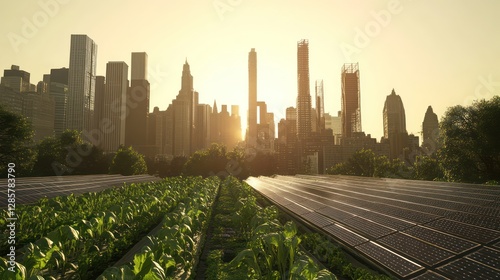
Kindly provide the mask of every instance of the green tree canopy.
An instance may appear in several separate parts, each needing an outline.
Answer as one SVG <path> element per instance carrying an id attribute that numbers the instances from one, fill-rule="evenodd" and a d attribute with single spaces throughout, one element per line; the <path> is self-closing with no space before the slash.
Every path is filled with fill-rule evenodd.
<path id="1" fill-rule="evenodd" d="M 444 177 L 443 173 L 442 168 L 437 158 L 433 156 L 419 155 L 421 156 L 417 156 L 413 164 L 413 179 L 424 180 L 430 180 L 428 181 L 436 180 L 440 180 Z"/>
<path id="2" fill-rule="evenodd" d="M 492 99 L 476 101 L 472 105 L 464 107 L 459 105 L 449 108 L 440 124 L 441 138 L 441 148 L 439 152 L 440 161 L 444 170 L 444 174 L 447 180 L 452 181 L 458 181 L 482 183 L 491 180 L 500 180 L 500 131 L 499 127 L 500 115 L 500 97 L 495 95 Z"/>
<path id="3" fill-rule="evenodd" d="M 394 177 L 401 178 L 407 176 L 408 170 L 403 161 L 396 159 L 390 160 L 384 155 L 377 155 L 370 149 L 361 149 L 357 151 L 344 163 L 340 163 L 327 170 L 327 174 L 348 175 L 371 177 Z"/>
<path id="4" fill-rule="evenodd" d="M 109 173 L 112 174 L 132 175 L 145 174 L 147 173 L 147 166 L 143 156 L 137 152 L 131 147 L 120 146 L 113 159 L 111 165 L 109 169 Z"/>
<path id="5" fill-rule="evenodd" d="M 26 175 L 30 174 L 35 158 L 35 153 L 33 147 L 33 131 L 31 125 L 27 119 L 19 115 L 7 111 L 0 105 L 0 170 L 1 174 L 6 174 L 7 166 L 10 163 L 14 163 L 16 167 L 15 166 L 16 175 Z"/>
<path id="6" fill-rule="evenodd" d="M 98 174 L 108 172 L 108 162 L 103 153 L 100 149 L 87 142 L 83 141 L 78 131 L 74 130 L 66 130 L 58 137 L 48 137 L 42 140 L 37 146 L 38 155 L 33 170 L 33 174 L 37 176 L 52 176 L 69 175 Z"/>

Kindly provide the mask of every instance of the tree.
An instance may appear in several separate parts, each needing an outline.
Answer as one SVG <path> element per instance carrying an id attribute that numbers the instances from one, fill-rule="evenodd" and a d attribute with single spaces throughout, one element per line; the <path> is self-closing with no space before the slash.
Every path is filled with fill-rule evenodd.
<path id="1" fill-rule="evenodd" d="M 423 155 L 421 156 L 417 156 L 413 164 L 413 178 L 420 180 L 429 180 L 429 181 L 442 179 L 444 176 L 441 166 L 438 160 L 433 156 L 427 156 Z"/>
<path id="2" fill-rule="evenodd" d="M 107 158 L 103 154 L 102 150 L 91 144 L 83 141 L 78 131 L 74 130 L 66 130 L 58 137 L 48 137 L 42 140 L 36 147 L 38 153 L 33 170 L 33 174 L 37 176 L 57 176 L 74 174 L 98 174 L 107 173 L 109 165 Z"/>
<path id="3" fill-rule="evenodd" d="M 143 156 L 135 151 L 132 147 L 128 147 L 120 146 L 113 159 L 111 165 L 109 169 L 109 174 L 119 174 L 127 176 L 130 175 L 147 174 L 147 166 Z"/>
<path id="4" fill-rule="evenodd" d="M 208 149 L 196 151 L 193 155 L 189 158 L 184 166 L 184 172 L 188 175 L 199 175 L 204 177 L 208 177 L 214 175 L 225 177 L 222 175 L 227 173 L 226 166 L 229 160 L 228 160 L 226 152 L 226 148 L 224 145 L 213 143 Z"/>
<path id="5" fill-rule="evenodd" d="M 8 163 L 15 163 L 16 176 L 29 175 L 31 172 L 35 158 L 35 150 L 32 148 L 33 144 L 33 131 L 31 125 L 27 119 L 19 115 L 6 111 L 1 105 L 0 108 L 0 174 L 6 174 Z"/>
<path id="6" fill-rule="evenodd" d="M 500 96 L 495 96 L 488 101 L 484 100 L 476 101 L 472 105 L 464 107 L 459 105 L 449 108 L 440 124 L 441 138 L 441 147 L 438 152 L 440 161 L 444 170 L 445 178 L 450 181 L 458 181 L 482 183 L 491 180 L 500 180 L 500 130 L 497 123 L 500 119 Z"/>
<path id="7" fill-rule="evenodd" d="M 405 166 L 404 162 L 399 159 L 390 160 L 384 155 L 377 155 L 370 149 L 362 149 L 357 151 L 344 163 L 339 163 L 327 170 L 327 174 L 348 175 L 374 177 L 391 177 L 404 178 L 408 172 L 408 168 Z"/>

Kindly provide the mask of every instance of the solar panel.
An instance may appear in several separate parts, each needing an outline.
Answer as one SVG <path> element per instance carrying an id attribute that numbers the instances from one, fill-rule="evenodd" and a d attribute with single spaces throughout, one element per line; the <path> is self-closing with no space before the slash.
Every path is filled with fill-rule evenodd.
<path id="1" fill-rule="evenodd" d="M 471 249 L 479 246 L 478 243 L 473 242 L 444 233 L 424 227 L 420 226 L 416 226 L 404 231 L 404 233 L 439 247 L 443 248 L 456 254 L 459 254 Z"/>
<path id="2" fill-rule="evenodd" d="M 355 246 L 359 245 L 368 241 L 369 240 L 353 232 L 338 224 L 333 224 L 335 225 L 328 226 L 323 229 L 332 235 L 330 236 L 332 236 L 346 244 L 350 245 L 351 246 Z"/>
<path id="3" fill-rule="evenodd" d="M 500 232 L 495 231 L 466 224 L 446 219 L 441 219 L 425 224 L 425 226 L 429 227 L 451 234 L 473 241 L 478 242 L 483 244 L 488 243 L 497 239 L 500 238 Z"/>
<path id="4" fill-rule="evenodd" d="M 500 188 L 482 185 L 372 178 L 345 176 L 321 176 L 301 175 L 299 176 L 280 176 L 262 179 L 271 191 L 269 196 L 278 196 L 277 200 L 293 200 L 294 204 L 287 204 L 288 210 L 309 223 L 316 226 L 317 230 L 334 238 L 349 249 L 359 253 L 386 271 L 391 271 L 396 278 L 429 279 L 488 279 L 488 277 L 500 277 L 499 259 L 500 243 Z M 247 181 L 257 185 L 254 180 Z"/>
<path id="5" fill-rule="evenodd" d="M 366 255 L 370 258 L 386 267 L 402 278 L 407 277 L 412 274 L 424 268 L 422 266 L 403 257 L 371 241 L 360 245 L 355 248 Z"/>
<path id="6" fill-rule="evenodd" d="M 334 208 L 334 207 L 327 206 L 316 210 L 316 211 L 334 220 L 338 221 L 342 221 L 346 219 L 354 217 L 354 215 L 350 213 Z"/>
<path id="7" fill-rule="evenodd" d="M 396 233 L 377 240 L 377 242 L 386 245 L 391 248 L 400 252 L 403 252 L 403 254 L 417 260 L 419 262 L 431 266 L 435 265 L 453 256 L 454 254 L 450 252 L 431 245 L 407 235 L 400 233 Z"/>
<path id="8" fill-rule="evenodd" d="M 311 223 L 321 228 L 326 226 L 329 225 L 333 224 L 334 221 L 330 219 L 323 215 L 319 214 L 315 212 L 310 212 L 300 216 L 302 218 Z"/>
<path id="9" fill-rule="evenodd" d="M 381 225 L 370 221 L 358 216 L 356 216 L 342 221 L 342 223 L 356 230 L 366 236 L 369 236 L 375 238 L 379 238 L 383 236 L 388 235 L 396 230 Z"/>
<path id="10" fill-rule="evenodd" d="M 493 268 L 499 269 L 498 273 L 500 277 L 500 251 L 495 250 L 490 248 L 484 247 L 476 252 L 468 255 L 466 258 L 473 260 Z"/>
<path id="11" fill-rule="evenodd" d="M 437 270 L 447 276 L 453 279 L 479 279 L 483 280 L 494 279 L 499 279 L 500 276 L 499 271 L 487 266 L 466 258 L 462 258 L 438 268 Z"/>

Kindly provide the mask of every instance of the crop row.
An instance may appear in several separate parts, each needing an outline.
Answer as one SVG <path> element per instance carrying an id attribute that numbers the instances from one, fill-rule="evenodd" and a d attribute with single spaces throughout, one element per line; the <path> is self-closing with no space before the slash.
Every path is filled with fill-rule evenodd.
<path id="1" fill-rule="evenodd" d="M 324 269 L 320 269 L 319 265 L 308 256 L 300 247 L 301 240 L 297 234 L 297 228 L 293 222 L 289 221 L 282 225 L 278 219 L 278 209 L 274 206 L 262 208 L 256 203 L 257 199 L 250 187 L 245 183 L 229 178 L 223 183 L 221 191 L 221 199 L 223 194 L 234 196 L 232 200 L 236 202 L 232 205 L 235 213 L 227 215 L 228 220 L 220 216 L 216 220 L 221 221 L 226 220 L 224 224 L 214 225 L 222 227 L 228 225 L 234 227 L 235 233 L 245 241 L 243 248 L 228 262 L 224 261 L 226 252 L 224 248 L 211 251 L 207 259 L 208 267 L 206 274 L 206 279 L 235 279 L 235 277 L 242 277 L 249 279 L 336 279 L 335 275 Z M 226 207 L 231 205 L 227 203 Z"/>
<path id="2" fill-rule="evenodd" d="M 148 236 L 149 242 L 134 257 L 132 262 L 121 266 L 108 268 L 98 279 L 102 280 L 121 279 L 188 279 L 192 274 L 196 266 L 202 240 L 210 218 L 212 206 L 214 202 L 220 181 L 213 176 L 209 181 L 195 189 L 190 199 L 184 203 L 180 203 L 175 210 L 167 214 L 163 221 L 162 227 L 156 235 Z"/>
<path id="3" fill-rule="evenodd" d="M 31 277 L 54 279 L 62 278 L 93 279 L 108 266 L 110 262 L 120 256 L 137 241 L 139 236 L 146 230 L 157 224 L 160 219 L 180 202 L 188 199 L 202 182 L 202 178 L 174 178 L 155 183 L 125 186 L 121 188 L 92 194 L 85 197 L 89 201 L 89 205 L 96 205 L 94 201 L 101 201 L 105 205 L 111 205 L 104 211 L 93 212 L 85 219 L 65 220 L 65 224 L 57 227 L 33 243 L 29 243 L 20 250 L 19 254 L 21 261 L 16 264 L 17 277 L 21 279 L 27 279 Z M 58 205 L 62 200 L 70 204 L 61 203 L 60 210 L 55 214 L 71 211 L 78 207 L 73 201 L 80 197 L 67 197 L 56 200 Z M 0 259 L 0 278 L 8 280 L 12 273 L 6 270 L 7 260 Z M 54 206 L 49 202 L 41 202 L 51 211 Z M 40 215 L 44 215 L 43 208 Z"/>
<path id="4" fill-rule="evenodd" d="M 168 182 L 156 184 L 143 183 L 141 184 L 132 184 L 114 188 L 107 189 L 100 192 L 91 192 L 80 195 L 74 195 L 60 196 L 52 198 L 43 198 L 39 200 L 34 204 L 28 205 L 19 205 L 17 209 L 16 234 L 16 247 L 20 248 L 29 242 L 34 242 L 60 226 L 65 225 L 71 225 L 79 220 L 88 220 L 93 217 L 97 212 L 106 211 L 116 205 L 123 204 L 127 199 L 141 197 L 147 192 L 157 191 L 158 192 L 168 191 L 169 185 L 176 185 L 175 179 Z M 6 243 L 9 232 L 4 230 L 6 227 L 6 220 L 0 219 L 0 228 L 5 231 L 0 232 L 0 254 L 5 255 L 10 245 Z M 7 209 L 2 209 L 2 216 L 7 218 Z"/>

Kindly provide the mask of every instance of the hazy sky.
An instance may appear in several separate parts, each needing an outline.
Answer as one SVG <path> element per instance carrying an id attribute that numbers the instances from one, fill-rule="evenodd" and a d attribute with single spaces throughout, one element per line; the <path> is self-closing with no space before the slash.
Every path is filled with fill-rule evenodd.
<path id="1" fill-rule="evenodd" d="M 125 61 L 130 66 L 131 52 L 146 51 L 149 57 L 149 80 L 151 84 L 151 110 L 156 106 L 164 111 L 180 89 L 182 66 L 187 56 L 194 79 L 194 87 L 200 94 L 200 102 L 212 105 L 215 98 L 220 109 L 221 104 L 239 104 L 245 131 L 248 96 L 248 53 L 252 47 L 257 50 L 258 70 L 258 100 L 266 102 L 278 121 L 285 116 L 285 108 L 296 105 L 297 87 L 297 40 L 309 39 L 311 93 L 314 97 L 314 80 L 323 79 L 325 92 L 325 111 L 333 115 L 340 109 L 341 94 L 340 71 L 343 64 L 359 62 L 360 73 L 362 124 L 363 130 L 379 139 L 383 135 L 382 112 L 385 99 L 393 88 L 403 101 L 406 112 L 407 129 L 409 133 L 419 133 L 426 109 L 430 104 L 441 119 L 447 107 L 459 104 L 464 105 L 479 97 L 488 98 L 500 94 L 500 0 L 471 1 L 441 0 L 380 0 L 374 1 L 348 0 L 168 0 L 164 1 L 98 0 L 41 0 L 36 1 L 2 1 L 0 5 L 0 50 L 0 69 L 6 69 L 14 64 L 31 73 L 31 82 L 35 84 L 52 68 L 69 67 L 70 34 L 86 34 L 98 44 L 97 75 L 105 75 L 105 66 L 108 61 Z"/>

